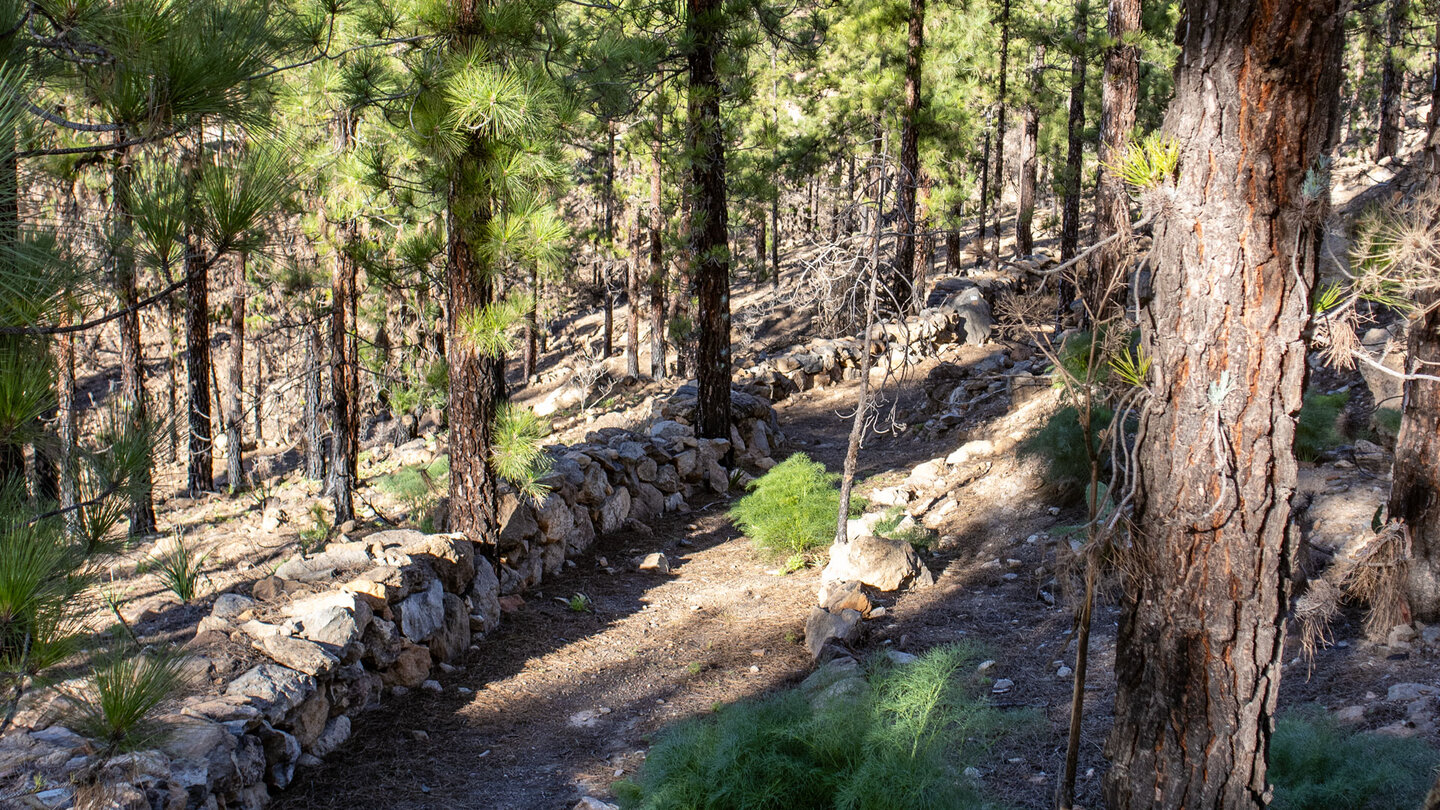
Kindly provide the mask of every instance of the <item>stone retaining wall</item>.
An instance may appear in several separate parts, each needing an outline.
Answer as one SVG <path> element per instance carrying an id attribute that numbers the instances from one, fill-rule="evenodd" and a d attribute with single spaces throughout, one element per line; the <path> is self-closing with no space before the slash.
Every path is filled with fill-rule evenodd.
<path id="1" fill-rule="evenodd" d="M 349 738 L 353 715 L 415 688 L 440 690 L 432 670 L 451 668 L 481 635 L 499 626 L 502 596 L 518 594 L 560 571 L 568 558 L 587 550 L 596 537 L 687 508 L 689 499 L 728 491 L 732 477 L 723 460 L 733 449 L 735 464 L 764 469 L 773 465 L 772 452 L 782 440 L 773 408 L 764 399 L 735 391 L 731 439 L 698 439 L 693 431 L 696 391 L 686 386 L 655 404 L 652 424 L 642 432 L 608 428 L 592 433 L 582 445 L 549 448 L 555 465 L 545 482 L 552 489 L 538 505 L 504 492 L 498 544 L 477 545 L 458 535 L 392 529 L 328 546 L 320 555 L 287 560 L 246 594 L 222 593 L 196 629 L 192 670 L 208 693 L 187 699 L 176 714 L 162 719 L 174 730 L 157 748 L 98 762 L 99 745 L 53 723 L 61 698 L 42 692 L 29 696 L 13 730 L 0 739 L 0 785 L 41 777 L 48 789 L 15 798 L 19 806 L 56 809 L 79 806 L 123 809 L 259 808 L 292 780 L 297 766 L 317 763 Z M 97 787 L 78 789 L 70 782 L 98 769 Z M 216 671 L 241 672 L 227 683 Z"/>

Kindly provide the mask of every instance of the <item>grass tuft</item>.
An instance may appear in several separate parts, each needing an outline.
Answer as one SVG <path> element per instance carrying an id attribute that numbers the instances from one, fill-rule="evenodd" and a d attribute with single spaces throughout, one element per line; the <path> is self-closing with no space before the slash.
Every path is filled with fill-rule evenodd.
<path id="1" fill-rule="evenodd" d="M 1323 452 L 1339 446 L 1345 442 L 1345 438 L 1339 428 L 1339 418 L 1349 402 L 1351 394 L 1347 391 L 1329 395 L 1310 393 L 1305 396 L 1298 420 L 1294 453 L 1300 461 L 1315 462 Z"/>
<path id="2" fill-rule="evenodd" d="M 145 559 L 137 568 L 137 573 L 155 572 L 166 588 L 175 594 L 182 602 L 189 603 L 198 595 L 199 586 L 204 577 L 203 568 L 208 559 L 208 555 L 198 554 L 185 542 L 182 534 L 177 531 L 174 545 L 165 553 Z"/>
<path id="3" fill-rule="evenodd" d="M 1000 715 L 979 697 L 980 683 L 962 675 L 978 656 L 970 646 L 954 645 L 934 649 L 913 663 L 901 666 L 876 665 L 851 696 L 816 700 L 795 689 L 762 699 L 718 707 L 713 715 L 681 723 L 662 732 L 635 781 L 617 782 L 616 794 L 625 810 L 678 810 L 685 808 L 826 808 L 863 810 L 994 807 L 962 773 L 1006 727 Z"/>
<path id="4" fill-rule="evenodd" d="M 185 684 L 182 659 L 176 656 L 158 653 L 135 653 L 120 649 L 96 661 L 91 679 L 82 690 L 68 694 L 67 725 L 83 736 L 101 741 L 112 750 L 133 751 L 148 747 L 164 736 L 166 728 L 153 719 L 154 712 L 170 701 Z"/>
<path id="5" fill-rule="evenodd" d="M 1440 763 L 1440 753 L 1419 739 L 1404 739 L 1350 730 L 1325 716 L 1323 710 L 1294 711 L 1280 718 L 1271 742 L 1269 777 L 1275 789 L 1274 810 L 1381 810 L 1420 806 L 1432 781 L 1434 768 Z"/>

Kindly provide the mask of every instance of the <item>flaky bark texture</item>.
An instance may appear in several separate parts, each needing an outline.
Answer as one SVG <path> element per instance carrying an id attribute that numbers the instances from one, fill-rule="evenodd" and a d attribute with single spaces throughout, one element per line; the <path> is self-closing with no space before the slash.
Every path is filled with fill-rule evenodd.
<path id="1" fill-rule="evenodd" d="M 994 221 L 991 260 L 992 269 L 998 269 L 999 263 L 1005 181 L 1005 168 L 1008 56 L 1010 33 L 1011 0 L 1002 0 L 998 89 L 997 93 L 998 105 L 994 179 L 995 194 L 993 203 Z"/>
<path id="2" fill-rule="evenodd" d="M 208 296 L 208 276 L 198 224 L 199 213 L 193 198 L 193 189 L 199 174 L 198 156 L 189 156 L 190 190 L 184 237 L 184 264 L 187 282 L 185 311 L 188 426 L 187 440 L 188 460 L 188 488 L 191 494 L 214 490 L 213 476 L 212 443 L 211 361 Z"/>
<path id="3" fill-rule="evenodd" d="M 304 475 L 311 480 L 321 480 L 325 474 L 325 462 L 323 450 L 323 433 L 321 421 L 322 377 L 319 358 L 321 339 L 318 324 L 312 321 L 304 329 L 304 363 L 305 397 L 302 421 L 305 437 Z"/>
<path id="4" fill-rule="evenodd" d="M 1030 71 L 1031 95 L 1022 113 L 1023 124 L 1019 158 L 1020 166 L 1018 181 L 1018 206 L 1016 222 L 1016 253 L 1023 256 L 1033 253 L 1034 245 L 1032 224 L 1035 210 L 1038 160 L 1039 111 L 1037 97 L 1043 89 L 1044 44 L 1033 47 Z"/>
<path id="5" fill-rule="evenodd" d="M 633 378 L 638 378 L 640 372 L 639 361 L 640 340 L 639 335 L 641 296 L 642 256 L 640 252 L 642 235 L 641 230 L 641 212 L 638 204 L 635 209 L 629 237 L 629 260 L 627 264 L 626 291 L 627 301 L 626 374 Z"/>
<path id="6" fill-rule="evenodd" d="M 1179 177 L 1175 189 L 1157 191 L 1153 299 L 1142 320 L 1143 347 L 1152 360 L 1151 399 L 1140 421 L 1134 535 L 1122 566 L 1129 578 L 1116 649 L 1117 692 L 1114 727 L 1106 749 L 1112 765 L 1103 785 L 1108 808 L 1264 808 L 1269 798 L 1265 763 L 1281 673 L 1291 540 L 1288 517 L 1297 474 L 1292 448 L 1303 393 L 1308 296 L 1315 277 L 1314 235 L 1321 226 L 1327 200 L 1302 195 L 1303 177 L 1321 154 L 1335 103 L 1326 74 L 1342 32 L 1337 0 L 1192 0 L 1184 5 L 1188 22 L 1165 129 L 1180 145 Z"/>
<path id="7" fill-rule="evenodd" d="M 1111 303 L 1106 291 L 1111 289 L 1111 279 L 1121 272 L 1131 232 L 1129 193 L 1118 175 L 1105 166 L 1120 163 L 1126 152 L 1131 132 L 1135 125 L 1138 94 L 1139 47 L 1133 42 L 1141 27 L 1141 0 L 1110 0 L 1107 21 L 1107 33 L 1110 43 L 1105 53 L 1102 87 L 1099 154 L 1100 174 L 1096 197 L 1097 241 L 1119 234 L 1116 240 L 1100 252 L 1082 292 L 1096 320 L 1103 320 Z"/>
<path id="8" fill-rule="evenodd" d="M 335 253 L 332 271 L 332 302 L 330 318 L 330 340 L 331 354 L 330 371 L 333 430 L 332 434 L 329 487 L 334 503 L 336 525 L 354 519 L 353 494 L 354 483 L 353 476 L 354 467 L 349 438 L 352 424 L 356 417 L 351 378 L 356 371 L 351 364 L 349 347 L 354 326 L 350 319 L 351 301 L 355 294 L 356 274 L 355 258 L 352 252 L 358 236 L 355 222 L 349 221 L 338 224 L 336 237 L 340 243 Z"/>
<path id="9" fill-rule="evenodd" d="M 896 258 L 890 285 L 897 307 L 902 311 L 912 306 L 918 310 L 924 303 L 916 300 L 914 288 L 917 193 L 920 181 L 918 146 L 918 133 L 921 98 L 921 77 L 924 43 L 925 0 L 911 0 L 910 5 L 901 141 L 899 174 L 897 186 L 900 217 L 896 224 L 897 240 Z"/>
<path id="10" fill-rule="evenodd" d="M 663 201 L 662 152 L 663 114 L 657 107 L 656 122 L 656 134 L 652 147 L 649 225 L 649 239 L 650 337 L 651 377 L 655 380 L 662 380 L 665 376 L 665 327 L 666 283 L 663 256 Z"/>
<path id="11" fill-rule="evenodd" d="M 139 299 L 133 252 L 128 239 L 133 229 L 133 217 L 130 210 L 130 191 L 133 179 L 133 165 L 128 149 L 121 149 L 115 154 L 113 170 L 113 212 L 117 242 L 114 258 L 117 303 L 123 313 L 118 323 L 121 363 L 121 399 L 130 420 L 137 425 L 146 422 L 148 405 L 145 395 L 139 312 L 134 308 Z M 150 467 L 147 463 L 137 473 L 136 486 L 128 511 L 130 537 L 138 537 L 154 533 L 157 529 L 152 497 L 152 477 Z"/>
<path id="12" fill-rule="evenodd" d="M 1397 439 L 1393 465 L 1392 486 L 1388 507 L 1391 518 L 1403 521 L 1410 536 L 1412 556 L 1408 567 L 1406 593 L 1413 617 L 1430 624 L 1440 620 L 1440 382 L 1418 378 L 1406 381 L 1400 431 Z M 1440 310 L 1432 309 L 1410 324 L 1407 357 L 1410 370 L 1433 375 L 1440 365 Z M 1421 303 L 1435 306 L 1440 303 L 1432 299 Z"/>
<path id="13" fill-rule="evenodd" d="M 1395 156 L 1398 150 L 1403 113 L 1401 93 L 1404 77 L 1399 50 L 1402 46 L 1402 25 L 1407 12 L 1408 0 L 1388 0 L 1386 20 L 1386 44 L 1385 55 L 1382 65 L 1382 75 L 1378 117 L 1378 131 L 1375 155 L 1376 160 Z"/>
<path id="14" fill-rule="evenodd" d="M 1080 208 L 1080 194 L 1083 154 L 1083 136 L 1085 124 L 1085 87 L 1087 68 L 1085 46 L 1089 8 L 1087 0 L 1079 0 L 1076 4 L 1074 30 L 1076 52 L 1072 55 L 1071 70 L 1071 84 L 1067 125 L 1067 149 L 1063 180 L 1064 198 L 1060 249 L 1062 263 L 1074 257 L 1078 248 Z M 1068 295 L 1061 295 L 1061 307 L 1068 303 Z M 1062 290 L 1068 289 L 1068 283 L 1062 278 L 1061 283 Z"/>
<path id="15" fill-rule="evenodd" d="M 1433 178 L 1440 177 L 1440 19 L 1437 19 L 1433 41 L 1434 59 L 1430 80 L 1431 88 L 1431 102 L 1426 121 L 1426 139 L 1423 149 L 1424 169 Z"/>
<path id="16" fill-rule="evenodd" d="M 724 139 L 720 114 L 720 83 L 714 65 L 723 34 L 725 13 L 719 0 L 687 0 L 687 28 L 691 43 L 688 56 L 689 78 L 689 119 L 691 148 L 692 236 L 695 259 L 694 270 L 699 310 L 697 320 L 698 432 L 703 438 L 730 438 L 731 376 L 729 258 Z"/>
<path id="17" fill-rule="evenodd" d="M 231 491 L 235 492 L 246 486 L 243 468 L 243 453 L 242 449 L 243 431 L 242 395 L 244 378 L 244 330 L 246 275 L 246 257 L 242 253 L 234 263 L 231 296 L 231 340 L 230 344 L 226 423 L 227 463 L 227 474 Z"/>

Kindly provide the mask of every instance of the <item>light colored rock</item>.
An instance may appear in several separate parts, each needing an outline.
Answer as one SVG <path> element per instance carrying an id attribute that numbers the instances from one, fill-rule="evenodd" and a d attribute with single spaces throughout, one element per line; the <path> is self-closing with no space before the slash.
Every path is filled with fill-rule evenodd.
<path id="1" fill-rule="evenodd" d="M 977 440 L 968 442 L 948 455 L 945 459 L 947 465 L 958 465 L 974 459 L 989 456 L 994 452 L 994 444 L 987 440 Z"/>
<path id="2" fill-rule="evenodd" d="M 933 584 L 933 577 L 920 561 L 913 548 L 907 542 L 885 538 L 865 535 L 852 538 L 845 544 L 833 544 L 830 550 L 830 561 L 822 573 L 822 582 L 854 580 L 886 592 L 896 590 L 906 583 L 923 587 Z"/>
<path id="3" fill-rule="evenodd" d="M 595 798 L 586 796 L 582 798 L 571 810 L 620 810 L 619 806 L 614 804 L 608 803 Z"/>
<path id="4" fill-rule="evenodd" d="M 330 702 L 322 692 L 317 692 L 300 705 L 290 716 L 290 731 L 301 745 L 302 749 L 308 750 L 313 745 L 325 728 L 329 714 Z"/>
<path id="5" fill-rule="evenodd" d="M 645 555 L 638 563 L 637 568 L 641 571 L 656 571 L 660 573 L 669 573 L 671 569 L 668 559 L 663 553 L 656 552 Z"/>
<path id="6" fill-rule="evenodd" d="M 257 604 L 255 600 L 249 597 L 232 593 L 224 593 L 217 597 L 211 611 L 210 616 L 228 622 L 247 610 L 253 609 Z"/>
<path id="7" fill-rule="evenodd" d="M 432 658 L 428 648 L 406 641 L 401 651 L 392 666 L 381 673 L 383 683 L 387 686 L 401 686 L 407 688 L 416 688 L 428 678 Z"/>
<path id="8" fill-rule="evenodd" d="M 312 745 L 309 752 L 317 757 L 323 757 L 337 749 L 349 738 L 352 728 L 351 719 L 345 715 L 339 715 L 329 720 L 323 731 Z"/>
<path id="9" fill-rule="evenodd" d="M 823 582 L 818 595 L 818 605 L 833 613 L 848 609 L 856 611 L 863 615 L 869 615 L 872 606 L 870 601 L 863 591 L 861 583 L 856 581 L 830 581 Z"/>
<path id="10" fill-rule="evenodd" d="M 1428 684 L 1412 683 L 1399 683 L 1388 687 L 1386 700 L 1392 702 L 1409 702 L 1420 698 L 1434 696 L 1440 691 L 1437 687 Z"/>
<path id="11" fill-rule="evenodd" d="M 377 617 L 373 619 L 363 635 L 364 659 L 376 669 L 382 670 L 392 666 L 401 651 L 404 640 L 399 628 L 392 622 Z"/>
<path id="12" fill-rule="evenodd" d="M 229 695 L 246 697 L 270 723 L 276 723 L 317 690 L 317 683 L 314 677 L 277 664 L 268 663 L 255 666 L 230 683 L 225 693 Z"/>
<path id="13" fill-rule="evenodd" d="M 439 580 L 434 580 L 426 590 L 408 596 L 396 607 L 401 631 L 406 638 L 417 643 L 428 641 L 441 627 L 445 619 L 444 600 L 444 589 Z"/>
<path id="14" fill-rule="evenodd" d="M 614 494 L 605 500 L 599 511 L 599 534 L 610 534 L 616 532 L 623 526 L 625 519 L 629 517 L 631 506 L 631 499 L 629 491 L 624 487 L 614 490 Z"/>
<path id="15" fill-rule="evenodd" d="M 451 593 L 444 593 L 443 598 L 443 622 L 428 643 L 434 660 L 438 662 L 447 662 L 460 660 L 469 646 L 470 634 L 470 625 L 469 612 L 463 599 Z"/>
<path id="16" fill-rule="evenodd" d="M 471 627 L 472 632 L 490 632 L 499 626 L 501 611 L 499 599 L 499 581 L 489 563 L 483 561 L 478 566 L 469 594 Z"/>
<path id="17" fill-rule="evenodd" d="M 470 583 L 475 573 L 474 544 L 460 535 L 423 535 L 420 539 L 402 546 L 403 553 L 412 560 L 427 564 L 439 579 L 445 589 L 453 593 L 462 592 Z M 526 504 L 522 507 L 529 512 L 530 507 Z"/>
<path id="18" fill-rule="evenodd" d="M 255 642 L 255 646 L 276 662 L 291 669 L 313 676 L 321 676 L 329 673 L 339 662 L 338 657 L 314 642 L 296 638 L 281 636 L 269 636 Z"/>

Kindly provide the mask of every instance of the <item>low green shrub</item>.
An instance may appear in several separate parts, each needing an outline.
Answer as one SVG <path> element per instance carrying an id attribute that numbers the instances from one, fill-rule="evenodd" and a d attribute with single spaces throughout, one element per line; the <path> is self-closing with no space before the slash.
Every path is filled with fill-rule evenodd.
<path id="1" fill-rule="evenodd" d="M 1398 437 L 1403 416 L 1401 410 L 1390 408 L 1382 408 L 1376 410 L 1372 417 L 1372 425 L 1384 440 L 1393 443 Z"/>
<path id="2" fill-rule="evenodd" d="M 936 648 L 909 665 L 874 664 L 865 683 L 844 696 L 816 700 L 795 689 L 757 700 L 719 707 L 714 715 L 684 722 L 661 733 L 635 780 L 616 783 L 615 792 L 625 810 L 749 810 L 763 808 L 834 808 L 838 810 L 951 809 L 995 807 L 963 773 L 1005 727 L 1000 715 L 978 695 L 982 685 L 970 675 L 977 653 L 964 644 Z"/>
<path id="3" fill-rule="evenodd" d="M 936 540 L 936 533 L 913 522 L 903 527 L 907 514 L 903 506 L 894 506 L 887 510 L 883 518 L 874 525 L 874 532 L 883 537 L 906 542 L 917 548 L 928 548 Z"/>
<path id="4" fill-rule="evenodd" d="M 1346 391 L 1328 395 L 1311 392 L 1305 395 L 1298 419 L 1294 450 L 1296 457 L 1302 461 L 1313 462 L 1324 452 L 1345 443 L 1345 438 L 1339 427 L 1339 417 L 1349 402 L 1350 394 Z"/>
<path id="5" fill-rule="evenodd" d="M 174 544 L 164 553 L 144 559 L 137 567 L 137 573 L 155 572 L 165 587 L 183 602 L 189 603 L 197 596 L 201 582 L 205 579 L 203 569 L 209 558 L 207 554 L 198 554 L 185 542 L 182 534 L 177 530 Z"/>
<path id="6" fill-rule="evenodd" d="M 375 483 L 379 488 L 404 504 L 413 521 L 422 521 L 446 487 L 446 479 L 449 473 L 449 455 L 442 455 L 428 465 L 414 465 L 401 468 L 393 473 L 378 478 Z"/>
<path id="7" fill-rule="evenodd" d="M 1440 762 L 1440 753 L 1420 739 L 1405 739 L 1351 730 L 1326 717 L 1323 710 L 1292 711 L 1279 719 L 1271 744 L 1268 773 L 1276 793 L 1271 807 L 1277 810 L 1380 810 L 1420 806 L 1433 780 L 1433 770 Z"/>
<path id="8" fill-rule="evenodd" d="M 1113 410 L 1096 404 L 1091 409 L 1091 423 L 1089 433 L 1081 427 L 1078 408 L 1069 405 L 1056 411 L 1045 425 L 1020 447 L 1023 453 L 1039 456 L 1047 460 L 1053 481 L 1078 488 L 1088 484 L 1090 475 L 1089 447 L 1097 447 L 1105 457 L 1105 449 L 1098 447 L 1099 435 L 1108 428 L 1113 418 Z"/>
<path id="9" fill-rule="evenodd" d="M 91 678 L 80 690 L 66 692 L 67 707 L 64 711 L 66 724 L 82 736 L 101 741 L 111 750 L 132 751 L 148 747 L 164 736 L 167 728 L 154 718 L 157 709 L 169 702 L 186 685 L 182 658 L 164 653 L 141 653 L 122 648 L 103 656 L 95 662 Z"/>
<path id="10" fill-rule="evenodd" d="M 764 555 L 772 559 L 785 558 L 788 570 L 802 567 L 821 549 L 827 547 L 834 537 L 839 506 L 838 475 L 829 473 L 823 464 L 813 461 L 803 453 L 795 453 L 747 486 L 750 492 L 731 508 L 730 515 L 740 529 Z M 852 502 L 852 513 L 860 505 Z"/>

